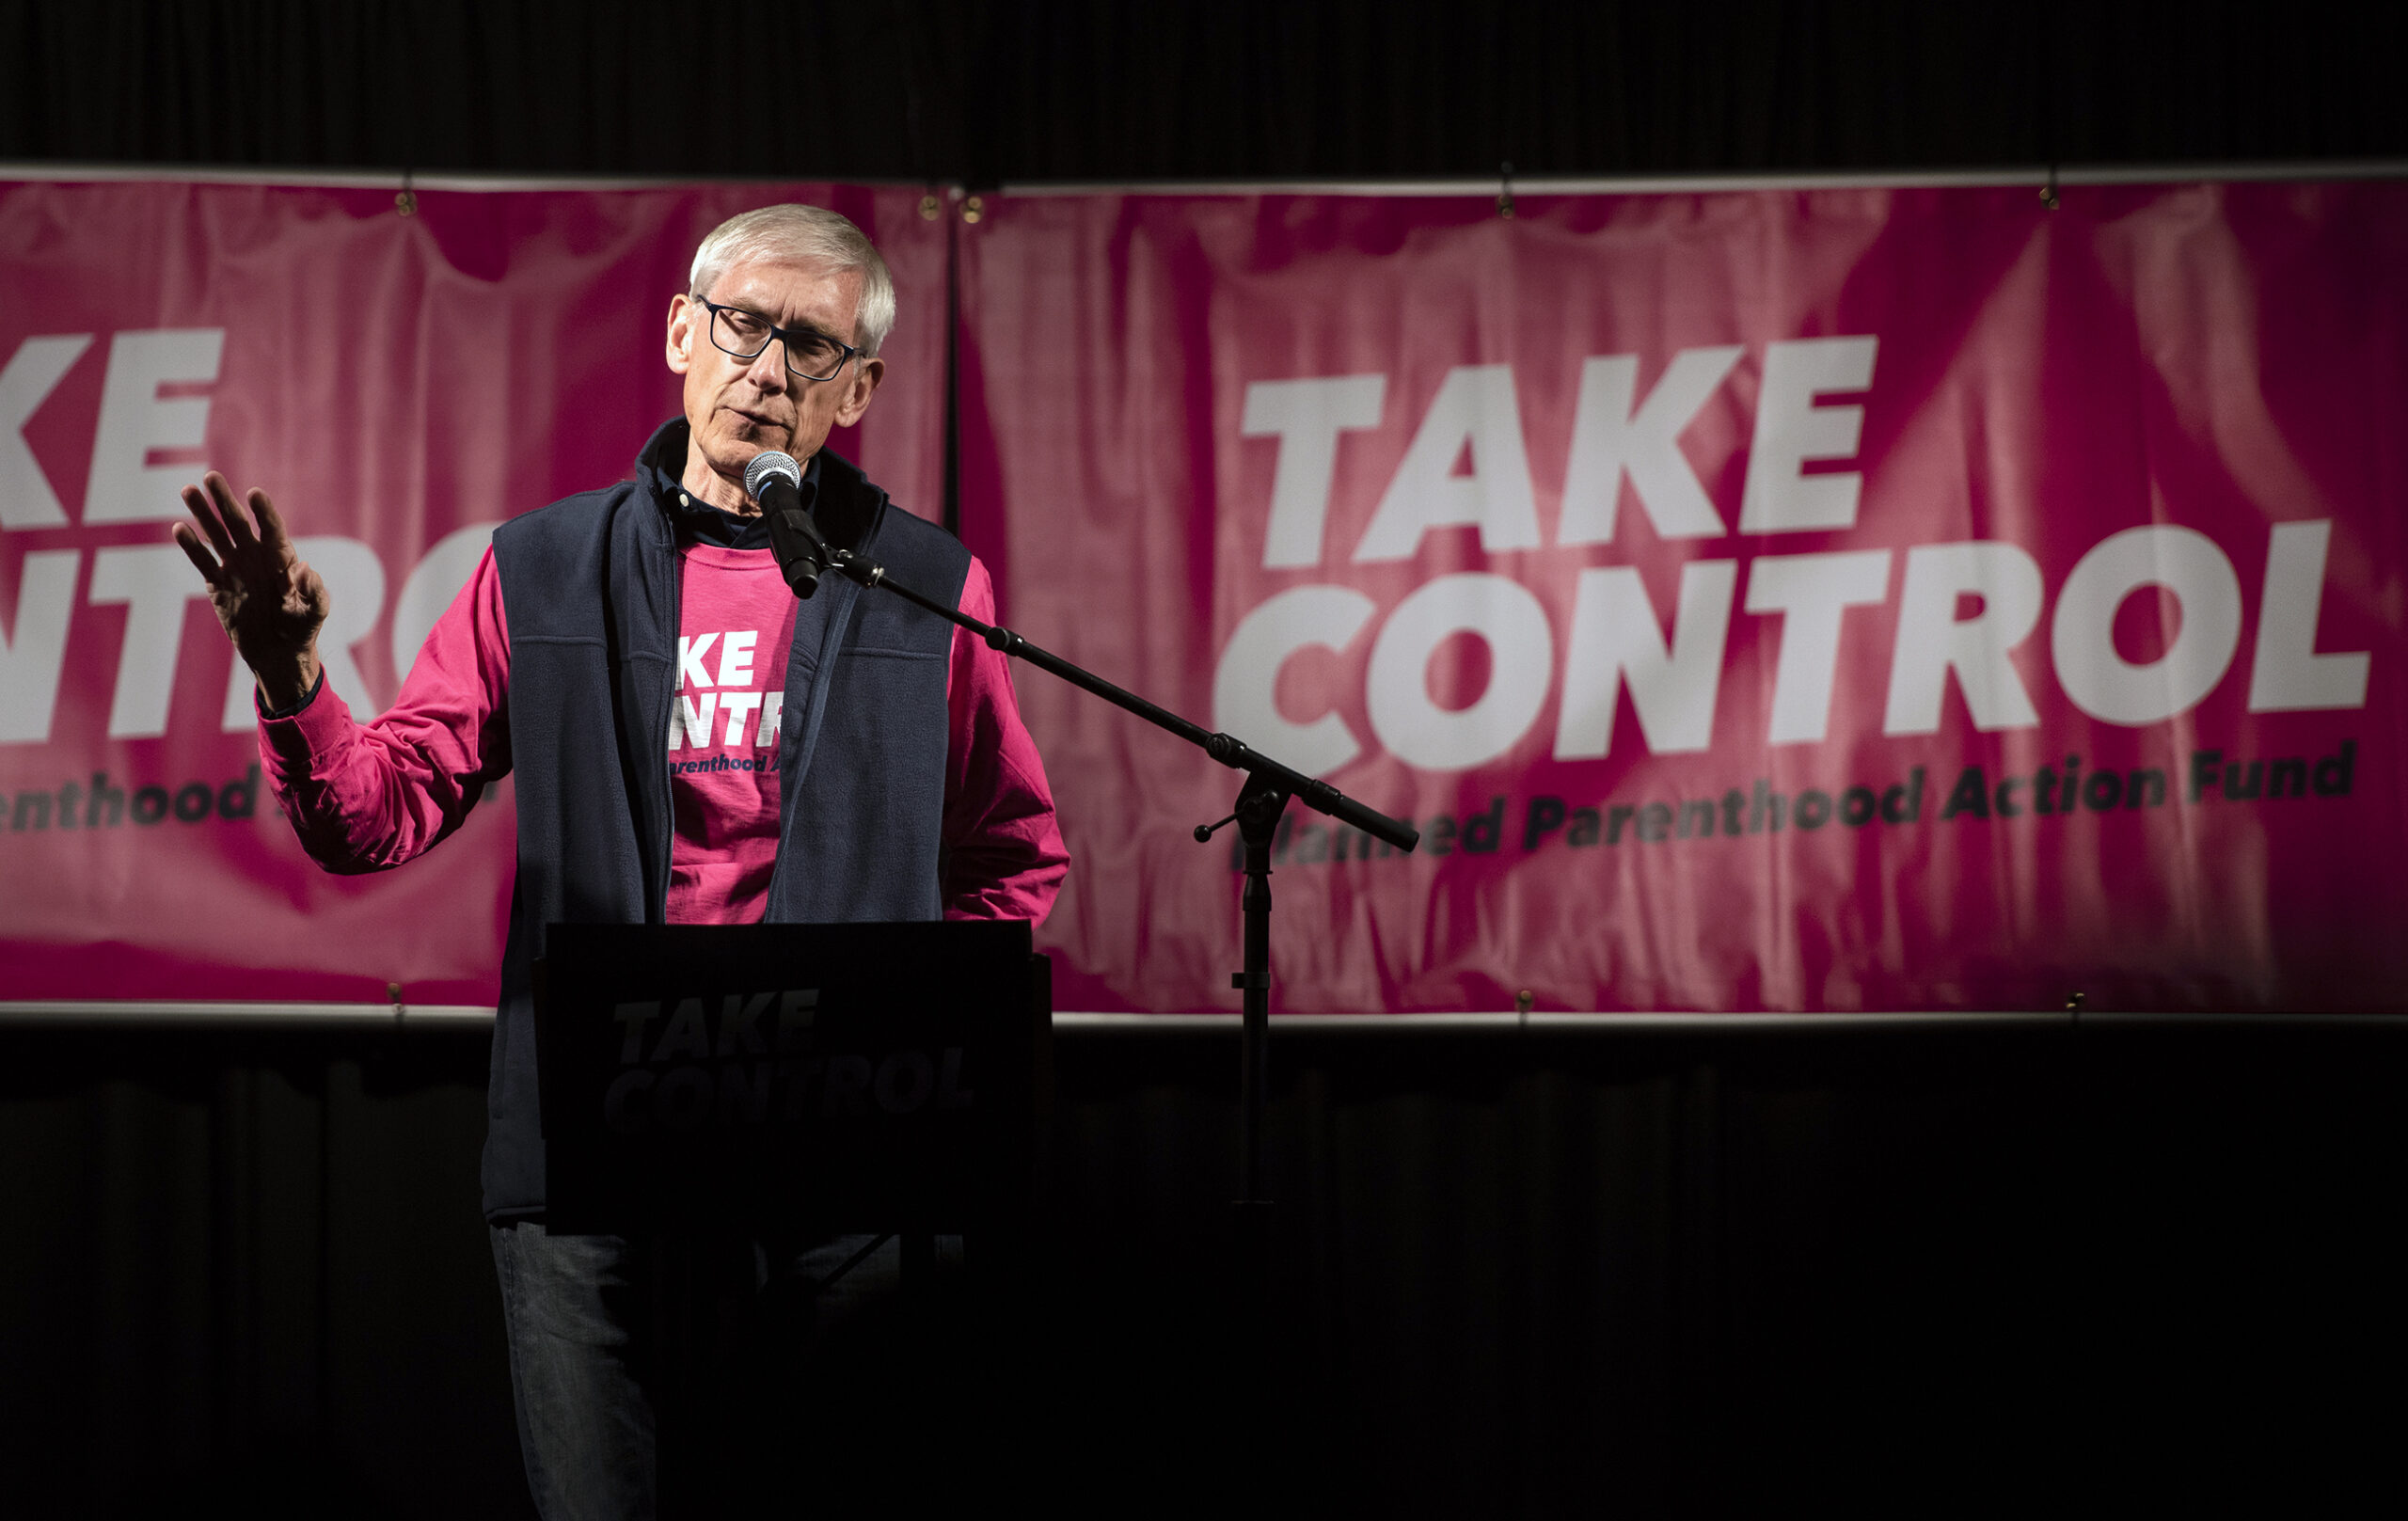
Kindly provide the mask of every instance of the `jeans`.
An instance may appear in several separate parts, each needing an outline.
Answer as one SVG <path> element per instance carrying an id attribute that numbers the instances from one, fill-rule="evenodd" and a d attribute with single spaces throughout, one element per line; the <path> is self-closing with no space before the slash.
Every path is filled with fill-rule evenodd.
<path id="1" fill-rule="evenodd" d="M 771 1468 L 793 1471 L 796 1443 L 847 1435 L 830 1423 L 891 1357 L 900 1298 L 900 1246 L 891 1238 L 846 1269 L 877 1237 L 842 1236 L 800 1249 L 774 1249 L 742 1235 L 669 1238 L 551 1233 L 539 1222 L 489 1227 L 500 1287 L 525 1469 L 537 1511 L 547 1521 L 615 1521 L 677 1512 L 730 1513 L 769 1491 Z"/>

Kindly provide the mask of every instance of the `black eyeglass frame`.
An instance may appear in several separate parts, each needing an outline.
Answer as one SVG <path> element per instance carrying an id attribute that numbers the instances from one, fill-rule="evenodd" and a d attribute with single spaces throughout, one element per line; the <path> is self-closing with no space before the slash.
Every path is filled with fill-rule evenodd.
<path id="1" fill-rule="evenodd" d="M 746 309 L 714 302 L 697 295 L 694 299 L 709 312 L 706 327 L 714 346 L 733 357 L 749 362 L 758 358 L 771 342 L 784 342 L 786 368 L 793 376 L 815 383 L 824 383 L 837 379 L 861 351 L 857 346 L 847 344 L 815 329 L 792 329 L 770 324 L 760 314 Z M 769 334 L 759 346 L 748 354 L 730 348 L 718 339 L 716 319 L 721 312 L 734 312 L 765 324 Z M 838 363 L 825 375 L 814 375 L 797 367 L 794 361 L 794 340 L 800 336 L 832 343 L 843 352 Z"/>

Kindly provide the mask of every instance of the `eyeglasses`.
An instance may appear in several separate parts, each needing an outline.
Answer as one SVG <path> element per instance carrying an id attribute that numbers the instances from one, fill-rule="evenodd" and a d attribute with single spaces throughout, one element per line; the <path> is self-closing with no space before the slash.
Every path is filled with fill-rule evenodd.
<path id="1" fill-rule="evenodd" d="M 859 350 L 808 327 L 779 327 L 758 313 L 696 297 L 711 314 L 710 332 L 714 345 L 736 359 L 750 361 L 758 357 L 773 341 L 784 342 L 787 369 L 800 378 L 816 382 L 833 380 Z"/>

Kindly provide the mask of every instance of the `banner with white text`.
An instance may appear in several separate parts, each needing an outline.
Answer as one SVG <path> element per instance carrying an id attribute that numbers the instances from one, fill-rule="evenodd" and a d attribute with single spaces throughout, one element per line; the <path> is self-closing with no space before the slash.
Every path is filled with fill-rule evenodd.
<path id="1" fill-rule="evenodd" d="M 189 563 L 168 539 L 179 486 L 213 467 L 273 496 L 334 598 L 321 649 L 333 689 L 365 720 L 390 702 L 426 631 L 467 578 L 498 520 L 626 476 L 651 430 L 679 411 L 679 384 L 664 364 L 665 318 L 703 234 L 737 211 L 788 198 L 835 206 L 864 227 L 894 266 L 900 307 L 882 388 L 862 428 L 831 440 L 914 512 L 942 516 L 947 225 L 923 214 L 919 191 L 780 184 L 600 190 L 420 190 L 408 213 L 384 189 L 159 182 L 0 182 L 0 999 L 491 1004 L 512 879 L 513 829 L 506 784 L 428 858 L 379 877 L 333 878 L 308 862 L 260 783 L 249 689 Z"/>
<path id="2" fill-rule="evenodd" d="M 1522 198 L 1509 219 L 1489 198 L 999 196 L 960 237 L 962 531 L 996 571 L 1005 618 L 1033 640 L 1418 825 L 1424 843 L 1409 857 L 1291 805 L 1275 857 L 1275 1010 L 1566 1010 L 2044 1009 L 2349 1009 L 2405 1006 L 2401 622 L 2408 617 L 2408 185 L 2269 184 L 2067 188 L 2052 211 L 2027 187 Z M 1189 832 L 1229 813 L 1239 777 L 1114 709 L 1031 672 L 1019 689 L 1059 795 L 1074 868 L 1040 943 L 1056 953 L 1060 1007 L 1231 1009 L 1238 955 L 1235 829 L 1198 846 Z"/>

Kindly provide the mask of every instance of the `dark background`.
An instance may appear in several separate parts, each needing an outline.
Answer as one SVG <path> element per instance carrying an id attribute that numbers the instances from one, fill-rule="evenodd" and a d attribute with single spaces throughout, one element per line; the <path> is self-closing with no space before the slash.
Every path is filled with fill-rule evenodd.
<path id="1" fill-rule="evenodd" d="M 961 0 L 845 7 L 767 0 L 674 8 L 477 0 L 204 0 L 27 4 L 0 5 L 0 160 L 420 170 L 1004 182 L 1184 178 L 1487 176 L 1511 160 L 1520 174 L 1585 176 L 2379 158 L 2408 152 L 2408 94 L 2399 84 L 2408 22 L 2396 8 L 2218 3 L 1935 5 L 1907 0 L 1467 6 L 1437 0 L 1160 0 L 1145 6 Z"/>
<path id="2" fill-rule="evenodd" d="M 974 1385 L 974 1418 L 928 1427 L 892 1468 L 793 1435 L 798 1493 L 816 1497 L 839 1481 L 909 1514 L 935 1485 L 985 1511 L 979 1436 L 1005 1432 L 1026 1500 L 1061 1513 L 1752 1515 L 1846 1506 L 1851 1513 L 2332 1513 L 2351 1499 L 2398 1509 L 2408 1113 L 2397 1100 L 2408 1028 L 2391 1021 L 2131 1022 L 2089 1017 L 2011 1025 L 1668 1032 L 1276 1035 L 1271 1156 L 1276 1221 L 1268 1309 L 1244 1307 L 1230 1236 L 1237 1045 L 1231 1034 L 1085 1033 L 1059 1041 L 1055 1190 L 1033 1275 L 985 1310 L 1018 1338 L 1013 1359 Z M 14 1029 L 0 1045 L 0 1468 L 12 1515 L 174 1514 L 211 1501 L 264 1515 L 526 1515 L 494 1273 L 477 1207 L 485 1039 L 477 1030 L 372 1036 Z M 860 1392 L 870 1413 L 977 1368 L 957 1322 Z"/>
<path id="3" fill-rule="evenodd" d="M 1758 1514 L 1816 1501 L 1930 1513 L 2134 1505 L 2316 1513 L 2353 1488 L 2398 1505 L 2408 1128 L 2397 1093 L 2408 1028 L 2386 1022 L 2117 1022 L 2106 1010 L 2079 1023 L 1672 1033 L 1283 1036 L 1275 1051 L 1274 1355 L 1250 1363 L 1228 1291 L 1235 1041 L 1215 1036 L 1087 1034 L 1062 1042 L 1057 1188 L 1038 1275 L 1010 1307 L 1038 1347 L 1011 1375 L 1028 1456 L 1064 1509 L 1332 1506 L 1405 1513 Z M 630 13 L 580 4 L 87 3 L 0 6 L 0 162 L 236 168 L 1006 182 L 1186 179 L 1587 176 L 2359 161 L 2408 156 L 2400 20 L 2299 6 L 1689 6 L 745 4 Z M 0 1029 L 0 1468 L 11 1514 L 142 1513 L 216 1498 L 290 1513 L 524 1514 L 493 1272 L 476 1210 L 484 1035 Z"/>

